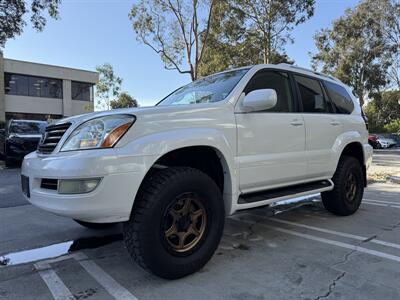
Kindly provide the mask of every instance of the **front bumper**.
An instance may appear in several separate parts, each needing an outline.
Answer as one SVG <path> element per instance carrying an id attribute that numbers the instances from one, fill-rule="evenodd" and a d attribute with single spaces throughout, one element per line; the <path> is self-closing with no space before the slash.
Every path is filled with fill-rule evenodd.
<path id="1" fill-rule="evenodd" d="M 122 155 L 115 149 L 101 149 L 97 150 L 90 150 L 59 153 L 54 155 L 43 157 L 34 152 L 25 157 L 22 165 L 21 174 L 29 178 L 29 187 L 30 197 L 25 196 L 29 202 L 38 207 L 56 214 L 88 222 L 100 223 L 117 222 L 125 221 L 129 219 L 136 193 L 153 159 L 152 157 Z M 90 193 L 82 194 L 59 194 L 56 190 L 47 189 L 40 186 L 42 178 L 53 179 L 69 179 L 96 178 L 103 178 L 98 186 Z"/>

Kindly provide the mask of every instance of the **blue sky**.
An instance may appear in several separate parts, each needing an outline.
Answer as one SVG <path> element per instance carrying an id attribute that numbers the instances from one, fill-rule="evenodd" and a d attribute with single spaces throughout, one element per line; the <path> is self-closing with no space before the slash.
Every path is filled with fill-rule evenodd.
<path id="1" fill-rule="evenodd" d="M 188 74 L 182 75 L 175 71 L 165 70 L 158 56 L 148 47 L 137 42 L 128 16 L 133 0 L 63 0 L 60 10 L 61 19 L 57 21 L 49 20 L 45 30 L 39 33 L 27 26 L 22 35 L 13 40 L 8 41 L 4 50 L 4 56 L 10 58 L 91 70 L 94 70 L 97 65 L 107 62 L 112 64 L 117 75 L 123 78 L 123 89 L 135 97 L 142 106 L 151 105 L 176 88 L 190 81 Z M 359 2 L 352 0 L 317 0 L 314 17 L 299 26 L 293 31 L 294 43 L 286 46 L 287 53 L 299 66 L 306 67 L 310 66 L 309 52 L 315 52 L 314 42 L 312 37 L 317 30 L 330 26 L 333 20 L 341 16 L 346 8 L 353 7 Z"/>

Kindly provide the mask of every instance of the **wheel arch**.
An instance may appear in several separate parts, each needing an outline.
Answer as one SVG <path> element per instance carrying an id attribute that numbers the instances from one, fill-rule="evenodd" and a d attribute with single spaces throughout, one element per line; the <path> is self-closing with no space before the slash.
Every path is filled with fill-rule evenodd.
<path id="1" fill-rule="evenodd" d="M 364 186 L 368 185 L 367 184 L 367 177 L 365 160 L 363 147 L 361 143 L 357 141 L 353 141 L 353 142 L 348 143 L 343 149 L 340 155 L 339 159 L 344 155 L 353 157 L 357 159 L 362 167 L 364 182 Z"/>
<path id="2" fill-rule="evenodd" d="M 194 168 L 199 170 L 211 177 L 220 189 L 223 196 L 224 205 L 226 214 L 230 214 L 232 210 L 232 203 L 234 187 L 233 169 L 232 162 L 229 162 L 226 155 L 221 150 L 214 146 L 210 145 L 186 145 L 182 147 L 178 147 L 172 148 L 157 157 L 148 169 L 139 186 L 139 188 L 135 196 L 135 200 L 133 204 L 133 210 L 137 198 L 140 194 L 141 189 L 145 181 L 157 171 L 166 167 L 179 166 L 185 166 Z"/>

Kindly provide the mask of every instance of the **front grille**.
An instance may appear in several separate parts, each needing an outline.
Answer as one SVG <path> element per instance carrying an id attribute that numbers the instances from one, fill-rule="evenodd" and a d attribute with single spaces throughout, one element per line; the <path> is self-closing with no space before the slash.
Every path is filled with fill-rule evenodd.
<path id="1" fill-rule="evenodd" d="M 51 125 L 46 128 L 46 129 L 44 137 L 40 142 L 38 146 L 38 152 L 45 154 L 51 154 L 65 133 L 71 125 L 71 123 L 63 123 L 65 124 Z"/>
<path id="2" fill-rule="evenodd" d="M 43 178 L 41 181 L 41 188 L 44 189 L 57 190 L 58 182 L 58 180 L 56 179 Z"/>

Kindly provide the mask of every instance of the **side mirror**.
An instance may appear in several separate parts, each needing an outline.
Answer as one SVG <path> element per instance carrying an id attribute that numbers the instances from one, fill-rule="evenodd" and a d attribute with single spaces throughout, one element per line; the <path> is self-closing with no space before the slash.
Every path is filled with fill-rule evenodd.
<path id="1" fill-rule="evenodd" d="M 275 90 L 273 89 L 258 89 L 260 90 L 255 90 L 247 94 L 244 98 L 242 103 L 242 107 L 243 111 L 248 112 L 259 111 L 266 110 L 272 108 L 276 105 L 277 101 L 277 94 Z"/>

